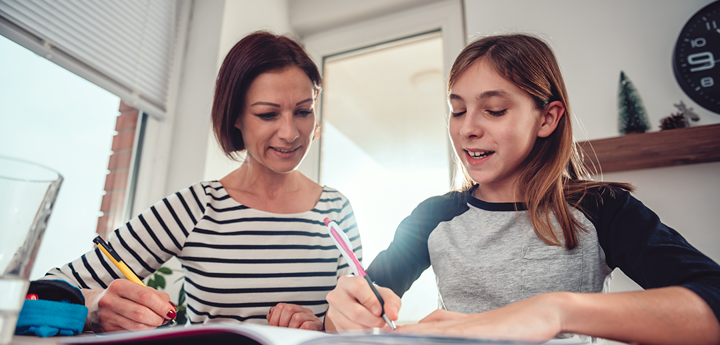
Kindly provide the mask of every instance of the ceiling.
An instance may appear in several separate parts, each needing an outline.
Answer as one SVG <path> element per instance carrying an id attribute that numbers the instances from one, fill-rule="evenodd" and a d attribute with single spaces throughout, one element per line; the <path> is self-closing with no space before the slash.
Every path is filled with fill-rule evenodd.
<path id="1" fill-rule="evenodd" d="M 298 36 L 302 37 L 322 31 L 345 25 L 351 24 L 376 17 L 393 13 L 435 2 L 442 0 L 316 0 L 288 0 L 289 21 Z"/>

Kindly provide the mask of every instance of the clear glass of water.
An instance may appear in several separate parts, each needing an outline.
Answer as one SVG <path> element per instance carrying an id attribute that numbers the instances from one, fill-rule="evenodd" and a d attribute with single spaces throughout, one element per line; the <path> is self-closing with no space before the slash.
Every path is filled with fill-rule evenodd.
<path id="1" fill-rule="evenodd" d="M 63 178 L 58 172 L 38 164 L 14 158 L 0 156 L 0 344 L 9 344 L 14 333 L 18 315 L 27 292 L 29 276 Z"/>

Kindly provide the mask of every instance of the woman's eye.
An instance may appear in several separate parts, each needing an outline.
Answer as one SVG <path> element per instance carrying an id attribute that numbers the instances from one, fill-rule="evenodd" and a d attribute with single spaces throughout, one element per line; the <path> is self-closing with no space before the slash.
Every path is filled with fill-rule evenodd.
<path id="1" fill-rule="evenodd" d="M 502 109 L 504 110 L 496 111 L 487 110 L 487 113 L 493 116 L 497 116 L 496 117 L 504 115 L 506 113 L 507 109 Z"/>
<path id="2" fill-rule="evenodd" d="M 260 114 L 257 114 L 255 115 L 263 120 L 271 120 L 276 117 L 276 114 L 274 113 L 264 113 Z"/>
<path id="3" fill-rule="evenodd" d="M 314 112 L 311 109 L 309 110 L 298 110 L 296 113 L 301 116 L 304 117 L 311 115 Z"/>
<path id="4" fill-rule="evenodd" d="M 463 111 L 459 112 L 453 112 L 451 113 L 452 117 L 458 117 L 463 115 L 467 112 L 466 111 Z"/>

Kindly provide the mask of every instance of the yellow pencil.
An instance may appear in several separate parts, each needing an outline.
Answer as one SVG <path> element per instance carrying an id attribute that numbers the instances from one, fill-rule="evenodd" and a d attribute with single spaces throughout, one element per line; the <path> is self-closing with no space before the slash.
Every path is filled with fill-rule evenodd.
<path id="1" fill-rule="evenodd" d="M 98 247 L 105 255 L 123 274 L 127 279 L 140 285 L 145 286 L 145 285 L 122 260 L 117 253 L 108 246 L 100 236 L 97 236 L 93 241 Z"/>

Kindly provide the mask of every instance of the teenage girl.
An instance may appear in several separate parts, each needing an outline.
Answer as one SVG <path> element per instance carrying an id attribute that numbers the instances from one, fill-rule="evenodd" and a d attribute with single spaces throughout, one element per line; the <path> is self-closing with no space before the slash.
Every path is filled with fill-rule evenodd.
<path id="1" fill-rule="evenodd" d="M 687 243 L 677 232 L 660 222 L 659 217 L 631 195 L 632 188 L 628 184 L 593 182 L 585 171 L 573 141 L 568 96 L 557 62 L 549 46 L 537 38 L 518 34 L 486 37 L 468 45 L 453 64 L 447 85 L 450 105 L 449 134 L 467 180 L 465 188 L 425 200 L 401 223 L 390 246 L 375 259 L 366 272 L 374 278 L 385 302 L 384 309 L 390 319 L 397 320 L 401 296 L 430 265 L 436 274 L 441 308 L 414 325 L 401 326 L 398 330 L 540 342 L 570 334 L 580 334 L 583 341 L 594 342 L 601 338 L 637 343 L 720 343 L 720 266 Z M 364 280 L 357 277 L 341 277 L 337 286 L 327 297 L 330 307 L 325 321 L 327 329 L 343 330 L 384 326 L 379 303 Z M 637 292 L 607 293 L 612 270 L 618 267 L 646 290 Z"/>

